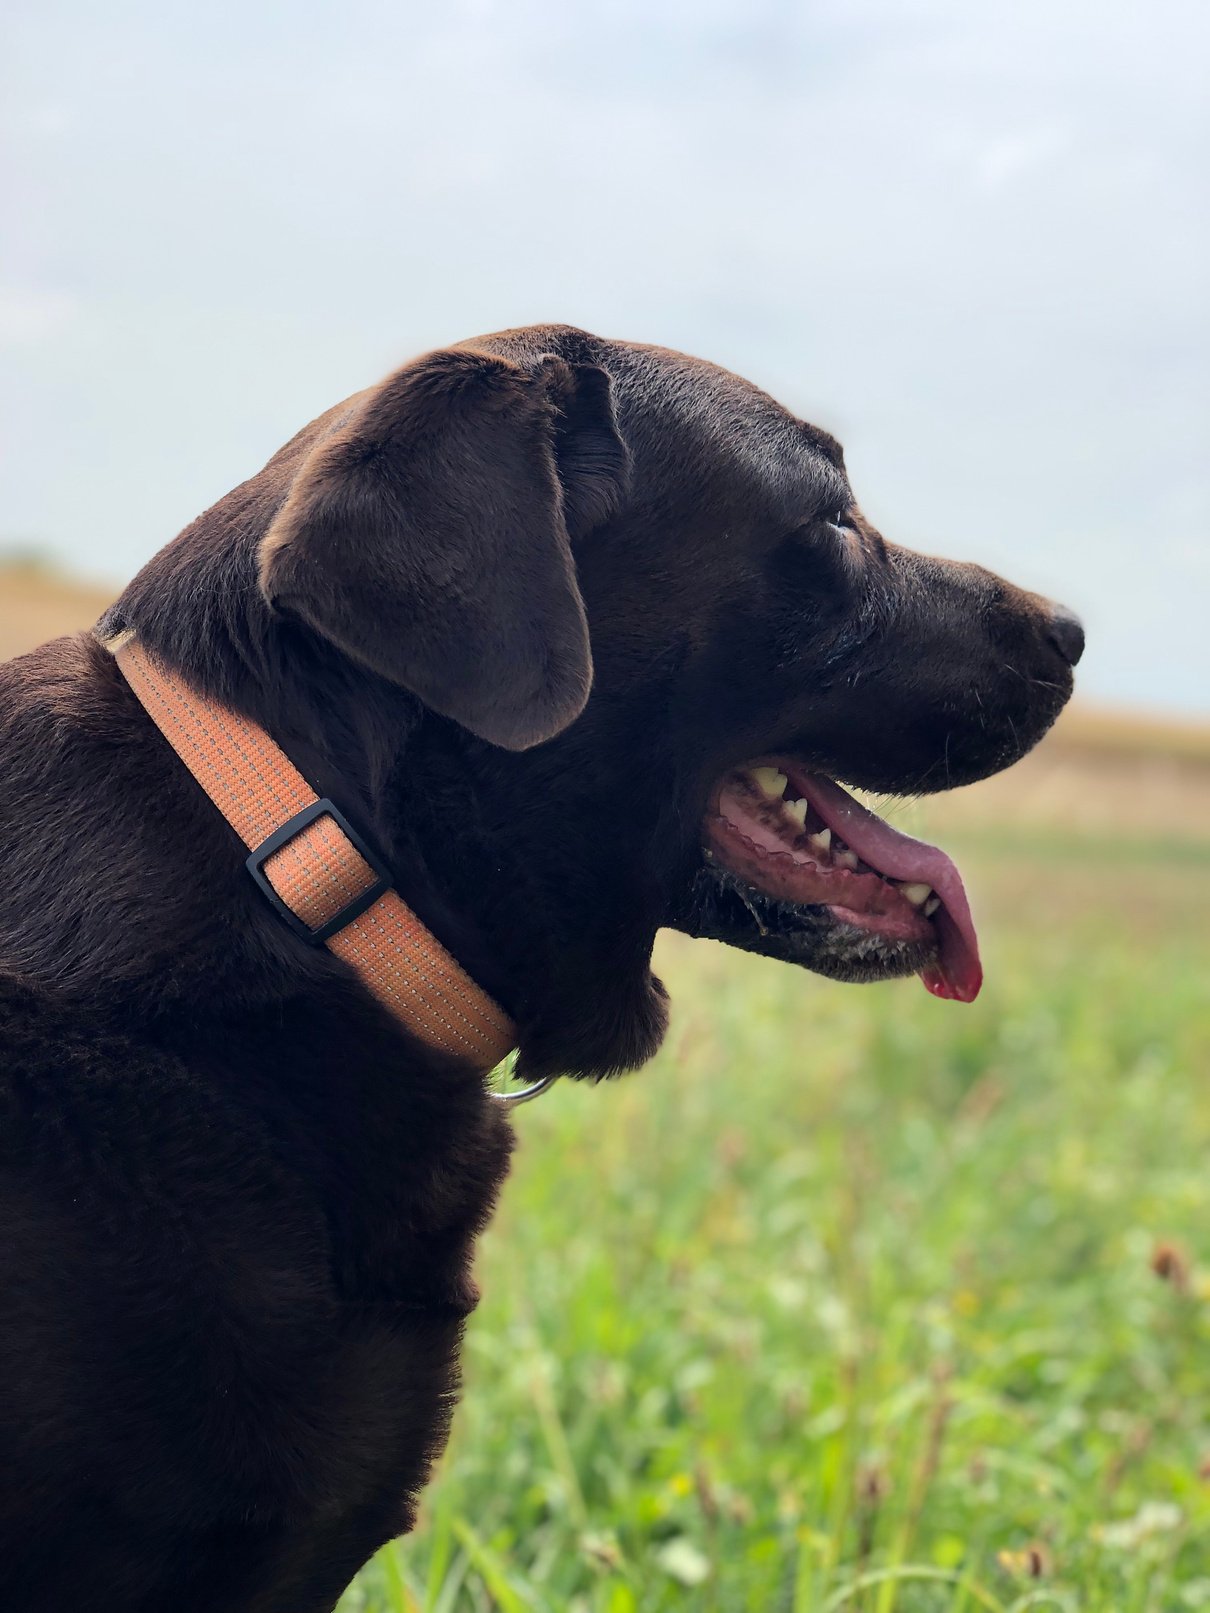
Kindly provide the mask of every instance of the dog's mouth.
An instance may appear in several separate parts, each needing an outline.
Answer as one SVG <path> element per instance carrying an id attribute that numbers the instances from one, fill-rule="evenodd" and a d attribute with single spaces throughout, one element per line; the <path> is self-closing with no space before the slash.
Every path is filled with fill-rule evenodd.
<path id="1" fill-rule="evenodd" d="M 716 784 L 704 825 L 704 852 L 713 869 L 722 868 L 747 904 L 746 891 L 755 895 L 770 924 L 787 930 L 805 908 L 826 924 L 833 958 L 850 957 L 845 976 L 869 978 L 917 972 L 928 990 L 939 997 L 970 1003 L 983 982 L 976 934 L 960 873 L 950 858 L 938 848 L 898 832 L 832 780 L 809 771 L 788 758 L 775 757 L 731 771 Z"/>

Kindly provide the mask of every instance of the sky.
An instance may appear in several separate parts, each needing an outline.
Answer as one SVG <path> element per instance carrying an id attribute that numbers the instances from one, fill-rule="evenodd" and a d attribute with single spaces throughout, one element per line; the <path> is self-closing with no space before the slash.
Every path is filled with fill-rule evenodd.
<path id="1" fill-rule="evenodd" d="M 841 439 L 860 504 L 889 539 L 983 562 L 1078 609 L 1089 631 L 1079 688 L 1090 701 L 1210 714 L 1210 96 L 1210 8 L 1195 0 L 552 0 L 166 5 L 139 0 L 8 0 L 0 43 L 0 549 L 37 550 L 115 587 L 197 513 L 255 470 L 308 419 L 419 351 L 483 331 L 546 319 L 681 348 L 735 368 Z"/>

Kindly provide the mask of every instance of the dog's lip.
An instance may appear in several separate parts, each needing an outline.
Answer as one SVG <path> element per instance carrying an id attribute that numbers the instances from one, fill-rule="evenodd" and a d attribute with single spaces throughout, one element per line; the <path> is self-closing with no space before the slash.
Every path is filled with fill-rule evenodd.
<path id="1" fill-rule="evenodd" d="M 976 932 L 961 876 L 951 859 L 937 847 L 904 834 L 855 800 L 842 786 L 788 756 L 776 755 L 758 759 L 721 777 L 713 791 L 704 830 L 707 846 L 730 870 L 779 900 L 825 907 L 836 921 L 875 934 L 894 943 L 932 943 L 936 957 L 919 972 L 925 987 L 936 996 L 969 1003 L 978 995 L 982 980 Z M 800 837 L 796 856 L 793 831 L 777 834 L 744 810 L 745 791 L 753 767 L 775 768 L 787 777 L 786 797 L 805 799 L 818 817 L 873 873 L 821 867 Z M 889 881 L 929 884 L 941 903 L 930 919 L 914 908 Z"/>

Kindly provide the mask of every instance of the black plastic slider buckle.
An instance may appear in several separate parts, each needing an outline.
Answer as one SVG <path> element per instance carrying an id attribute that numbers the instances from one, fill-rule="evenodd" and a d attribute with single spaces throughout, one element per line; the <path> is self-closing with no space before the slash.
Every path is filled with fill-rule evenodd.
<path id="1" fill-rule="evenodd" d="M 330 799 L 324 798 L 313 802 L 292 816 L 254 849 L 246 859 L 246 867 L 255 882 L 277 912 L 297 934 L 314 945 L 320 945 L 360 916 L 392 886 L 392 879 L 381 858 L 357 832 Z M 265 861 L 311 824 L 324 816 L 331 818 L 356 851 L 371 868 L 376 878 L 367 888 L 352 899 L 331 918 L 317 928 L 312 928 L 284 902 L 269 880 L 264 870 Z"/>

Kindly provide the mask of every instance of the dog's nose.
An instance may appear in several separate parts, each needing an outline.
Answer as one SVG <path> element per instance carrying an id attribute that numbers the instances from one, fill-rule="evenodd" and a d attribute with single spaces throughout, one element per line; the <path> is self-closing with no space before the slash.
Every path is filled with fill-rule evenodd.
<path id="1" fill-rule="evenodd" d="M 1073 668 L 1080 661 L 1085 645 L 1085 635 L 1081 621 L 1072 611 L 1062 606 L 1055 606 L 1052 612 L 1049 630 L 1049 639 Z"/>

